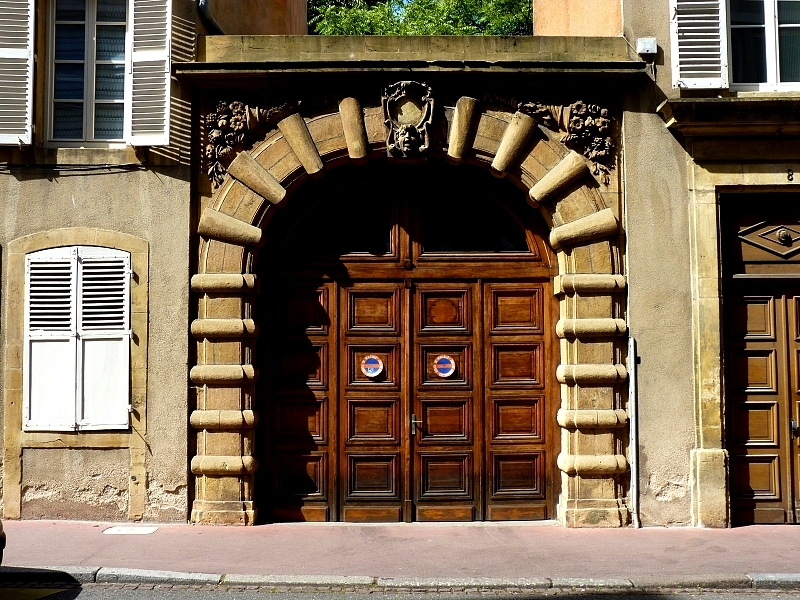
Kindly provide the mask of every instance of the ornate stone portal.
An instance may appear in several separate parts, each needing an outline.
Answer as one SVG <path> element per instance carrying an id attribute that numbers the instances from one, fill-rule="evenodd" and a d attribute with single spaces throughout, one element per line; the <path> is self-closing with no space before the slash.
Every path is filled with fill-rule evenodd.
<path id="1" fill-rule="evenodd" d="M 357 164 L 382 156 L 438 157 L 486 168 L 528 192 L 528 204 L 540 210 L 551 229 L 549 241 L 558 254 L 559 272 L 554 288 L 560 299 L 560 319 L 555 330 L 562 342 L 557 377 L 563 388 L 558 420 L 563 432 L 558 465 L 562 475 L 558 516 L 568 526 L 623 526 L 628 520 L 625 473 L 627 437 L 624 294 L 619 223 L 620 189 L 611 173 L 615 157 L 611 117 L 606 109 L 578 102 L 565 107 L 523 103 L 514 110 L 497 110 L 465 95 L 444 113 L 451 123 L 447 140 L 434 140 L 428 129 L 434 118 L 432 93 L 427 85 L 400 82 L 388 88 L 382 106 L 362 106 L 353 96 L 339 101 L 339 108 L 305 119 L 289 105 L 266 110 L 235 103 L 221 104 L 206 119 L 209 175 L 218 186 L 199 223 L 200 245 L 198 273 L 192 279 L 192 288 L 199 298 L 198 317 L 191 329 L 198 341 L 197 364 L 189 375 L 197 387 L 197 410 L 191 414 L 191 423 L 198 431 L 198 446 L 191 467 L 197 481 L 192 516 L 194 522 L 251 524 L 255 519 L 253 478 L 258 465 L 253 453 L 256 412 L 252 396 L 257 373 L 253 365 L 257 315 L 253 314 L 253 296 L 259 288 L 252 267 L 275 204 L 283 203 L 287 189 L 348 159 Z M 265 138 L 247 150 L 261 127 Z"/>

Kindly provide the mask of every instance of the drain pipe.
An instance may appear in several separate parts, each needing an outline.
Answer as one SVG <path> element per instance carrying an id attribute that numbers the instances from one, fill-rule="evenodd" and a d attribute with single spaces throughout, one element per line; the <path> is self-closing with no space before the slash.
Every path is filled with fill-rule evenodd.
<path id="1" fill-rule="evenodd" d="M 211 12 L 211 10 L 207 0 L 198 0 L 197 4 L 201 22 L 205 25 L 210 35 L 225 35 L 225 32 L 216 20 Z"/>
<path id="2" fill-rule="evenodd" d="M 632 523 L 635 528 L 641 528 L 639 513 L 639 464 L 638 457 L 639 443 L 638 420 L 637 391 L 637 365 L 636 340 L 631 335 L 628 339 L 628 411 L 630 436 L 629 440 L 631 511 Z"/>

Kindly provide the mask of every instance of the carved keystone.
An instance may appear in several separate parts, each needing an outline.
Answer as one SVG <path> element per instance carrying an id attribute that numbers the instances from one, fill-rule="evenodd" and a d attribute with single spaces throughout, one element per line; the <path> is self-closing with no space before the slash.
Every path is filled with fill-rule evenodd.
<path id="1" fill-rule="evenodd" d="M 261 229 L 208 207 L 203 212 L 198 225 L 198 233 L 206 237 L 243 246 L 256 246 L 260 244 L 262 237 Z"/>
<path id="2" fill-rule="evenodd" d="M 558 468 L 563 472 L 569 475 L 590 476 L 597 476 L 618 474 L 626 471 L 628 467 L 627 459 L 622 455 L 566 455 L 562 453 L 558 455 L 557 462 Z"/>
<path id="3" fill-rule="evenodd" d="M 339 102 L 339 110 L 344 134 L 348 149 L 348 153 L 351 159 L 354 164 L 363 164 L 367 162 L 368 152 L 368 141 L 362 109 L 357 99 L 352 97 L 347 97 Z"/>
<path id="4" fill-rule="evenodd" d="M 252 365 L 197 365 L 190 370 L 190 378 L 192 382 L 199 385 L 208 384 L 231 384 L 240 383 L 244 381 L 255 381 L 257 377 L 257 372 Z"/>
<path id="5" fill-rule="evenodd" d="M 549 238 L 552 248 L 557 249 L 563 246 L 581 244 L 596 239 L 610 236 L 618 232 L 618 222 L 612 209 L 608 208 L 554 228 L 551 230 Z"/>
<path id="6" fill-rule="evenodd" d="M 457 101 L 453 116 L 450 133 L 447 157 L 448 162 L 455 164 L 460 164 L 463 160 L 464 154 L 471 145 L 471 137 L 474 132 L 478 101 L 474 98 L 464 96 Z"/>
<path id="7" fill-rule="evenodd" d="M 623 319 L 605 318 L 596 318 L 592 319 L 562 319 L 557 322 L 556 327 L 556 333 L 559 338 L 581 338 L 604 337 L 620 336 L 625 334 L 627 330 L 626 323 Z"/>
<path id="8" fill-rule="evenodd" d="M 491 173 L 498 177 L 504 177 L 507 171 L 518 159 L 528 142 L 532 134 L 538 127 L 534 118 L 524 113 L 518 111 L 514 115 L 506 130 L 491 166 Z"/>
<path id="9" fill-rule="evenodd" d="M 278 204 L 286 197 L 286 191 L 270 172 L 259 163 L 247 152 L 240 152 L 228 167 L 228 173 L 253 191 L 273 204 Z"/>
<path id="10" fill-rule="evenodd" d="M 556 376 L 559 383 L 571 385 L 609 386 L 624 381 L 627 377 L 627 371 L 624 365 L 620 364 L 578 364 L 574 365 L 559 365 L 556 370 Z"/>
<path id="11" fill-rule="evenodd" d="M 590 171 L 587 161 L 581 155 L 574 151 L 570 151 L 564 158 L 530 189 L 528 202 L 532 207 L 537 207 L 555 193 L 579 179 Z"/>
<path id="12" fill-rule="evenodd" d="M 278 122 L 278 127 L 287 142 L 308 174 L 313 176 L 321 172 L 323 168 L 323 163 L 314 141 L 302 116 L 298 113 L 295 113 Z"/>
<path id="13" fill-rule="evenodd" d="M 251 456 L 194 456 L 191 462 L 191 470 L 194 475 L 245 475 L 252 474 L 258 468 L 258 462 L 256 458 Z"/>

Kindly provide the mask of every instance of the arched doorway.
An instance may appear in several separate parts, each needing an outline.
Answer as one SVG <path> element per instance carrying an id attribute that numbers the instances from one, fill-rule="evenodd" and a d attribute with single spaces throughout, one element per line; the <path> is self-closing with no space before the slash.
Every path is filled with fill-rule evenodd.
<path id="1" fill-rule="evenodd" d="M 261 381 L 256 389 L 256 403 L 264 416 L 259 478 L 273 520 L 442 521 L 543 519 L 554 517 L 556 479 L 558 383 L 555 379 L 558 350 L 554 332 L 559 309 L 552 291 L 552 277 L 557 274 L 556 258 L 544 240 L 545 224 L 513 186 L 474 169 L 462 169 L 454 181 L 452 168 L 442 164 L 412 165 L 373 163 L 369 168 L 340 168 L 322 184 L 308 183 L 270 223 L 269 245 L 261 251 L 260 277 L 274 292 L 262 295 L 258 313 L 272 315 L 259 348 Z"/>

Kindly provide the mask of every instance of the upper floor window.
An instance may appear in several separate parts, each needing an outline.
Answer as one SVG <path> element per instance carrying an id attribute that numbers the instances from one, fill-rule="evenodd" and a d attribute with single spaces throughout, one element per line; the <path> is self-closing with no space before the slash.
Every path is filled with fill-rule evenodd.
<path id="1" fill-rule="evenodd" d="M 757 89 L 772 89 L 784 87 L 798 88 L 800 80 L 800 0 L 730 0 L 730 32 L 731 84 L 739 87 Z"/>
<path id="2" fill-rule="evenodd" d="M 35 23 L 36 0 L 0 0 L 0 145 L 22 146 L 33 143 L 34 67 L 45 70 L 46 89 L 36 91 L 36 97 L 45 99 L 45 122 L 35 128 L 48 146 L 105 146 L 122 143 L 138 146 L 157 146 L 169 144 L 171 30 L 172 26 L 172 0 L 42 0 L 47 8 L 47 22 Z M 45 43 L 37 51 L 38 61 L 34 64 L 35 26 L 45 30 Z"/>
<path id="3" fill-rule="evenodd" d="M 717 89 L 731 87 L 741 90 L 767 91 L 800 90 L 800 0 L 670 0 L 673 87 Z"/>
<path id="4" fill-rule="evenodd" d="M 127 13 L 126 0 L 51 0 L 53 4 L 49 54 L 52 58 L 50 83 L 52 105 L 48 139 L 62 141 L 124 141 L 125 80 Z"/>

